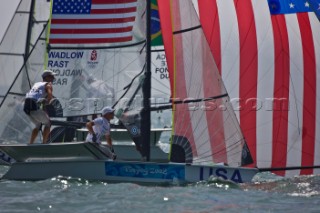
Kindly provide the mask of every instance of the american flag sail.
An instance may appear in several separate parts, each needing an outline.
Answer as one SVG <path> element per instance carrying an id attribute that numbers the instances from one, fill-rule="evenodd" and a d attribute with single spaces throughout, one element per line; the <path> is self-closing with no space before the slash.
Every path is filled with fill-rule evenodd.
<path id="1" fill-rule="evenodd" d="M 133 36 L 132 30 L 137 12 L 137 0 L 57 0 L 53 0 L 52 5 L 52 15 L 51 19 L 49 43 L 52 44 L 81 44 L 104 43 L 124 42 L 131 41 Z"/>
<path id="2" fill-rule="evenodd" d="M 311 166 L 320 164 L 320 28 L 320 23 L 314 12 L 320 12 L 319 0 L 317 5 L 314 0 L 312 6 L 309 1 L 293 0 L 194 0 L 194 5 L 198 11 L 202 25 L 221 74 L 231 98 L 237 116 L 255 162 L 258 167 L 269 167 Z M 319 170 L 309 169 L 307 170 L 281 171 L 276 174 L 288 176 L 316 173 L 320 173 Z"/>

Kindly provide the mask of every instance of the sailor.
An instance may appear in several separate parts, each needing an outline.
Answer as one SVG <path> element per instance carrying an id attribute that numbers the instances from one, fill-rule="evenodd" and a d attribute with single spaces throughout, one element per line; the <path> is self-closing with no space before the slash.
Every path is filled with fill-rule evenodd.
<path id="1" fill-rule="evenodd" d="M 26 95 L 26 98 L 24 104 L 24 110 L 31 120 L 35 125 L 35 127 L 32 132 L 29 143 L 33 144 L 35 139 L 37 136 L 42 124 L 44 125 L 43 136 L 43 144 L 47 143 L 48 135 L 49 137 L 51 123 L 48 115 L 45 109 L 45 105 L 50 104 L 53 99 L 53 92 L 52 83 L 55 77 L 53 77 L 57 74 L 50 70 L 45 70 L 42 74 L 43 81 L 35 83 L 31 89 Z"/>
<path id="2" fill-rule="evenodd" d="M 112 146 L 112 140 L 110 134 L 110 122 L 114 117 L 114 109 L 110 107 L 107 106 L 102 109 L 101 117 L 96 118 L 93 120 L 86 123 L 86 126 L 89 132 L 86 139 L 87 142 L 93 142 L 99 144 L 99 146 L 104 152 L 108 157 L 114 160 L 116 159 L 116 155 Z M 103 135 L 105 136 L 108 146 L 104 146 L 101 144 L 101 140 Z"/>

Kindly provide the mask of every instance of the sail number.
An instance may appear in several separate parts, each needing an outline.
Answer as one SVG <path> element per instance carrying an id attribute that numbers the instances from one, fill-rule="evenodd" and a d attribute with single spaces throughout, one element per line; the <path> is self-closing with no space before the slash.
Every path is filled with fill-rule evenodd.
<path id="1" fill-rule="evenodd" d="M 226 180 L 230 180 L 237 183 L 241 183 L 243 182 L 240 171 L 239 169 L 229 169 L 225 167 L 217 168 L 216 169 L 212 168 L 207 168 L 201 167 L 200 170 L 200 180 L 205 180 L 212 175 L 217 177 L 222 178 Z M 209 175 L 207 177 L 205 174 L 205 173 Z"/>
<path id="2" fill-rule="evenodd" d="M 242 179 L 240 172 L 238 169 L 235 169 L 232 174 L 230 178 L 230 180 L 231 180 L 237 183 L 241 183 L 243 182 Z M 216 176 L 220 177 L 226 180 L 228 179 L 227 174 L 228 176 L 228 172 L 227 169 L 222 168 L 218 168 L 217 170 L 216 168 L 215 174 L 216 172 Z"/>

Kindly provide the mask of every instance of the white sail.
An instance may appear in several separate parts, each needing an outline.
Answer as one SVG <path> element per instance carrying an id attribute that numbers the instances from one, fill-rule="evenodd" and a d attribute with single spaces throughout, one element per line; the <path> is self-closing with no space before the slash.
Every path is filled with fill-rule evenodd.
<path id="1" fill-rule="evenodd" d="M 25 51 L 30 51 L 35 42 L 38 38 L 48 20 L 49 16 L 49 2 L 42 0 L 20 0 L 19 3 L 10 23 L 4 35 L 0 44 L 0 70 L 1 74 L 0 85 L 0 102 L 6 94 L 14 80 L 17 74 L 21 68 L 25 61 L 29 53 Z"/>

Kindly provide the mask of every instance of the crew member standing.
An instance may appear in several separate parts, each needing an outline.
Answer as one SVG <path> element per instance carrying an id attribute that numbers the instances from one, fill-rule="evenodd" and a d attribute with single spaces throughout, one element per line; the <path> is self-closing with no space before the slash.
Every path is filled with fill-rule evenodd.
<path id="1" fill-rule="evenodd" d="M 26 95 L 26 98 L 24 104 L 24 110 L 31 120 L 35 125 L 35 127 L 32 131 L 29 143 L 33 144 L 35 139 L 37 136 L 42 125 L 44 125 L 43 135 L 43 145 L 47 142 L 50 131 L 51 124 L 50 119 L 45 109 L 45 105 L 49 104 L 53 99 L 53 92 L 52 83 L 54 79 L 56 74 L 50 70 L 45 70 L 42 75 L 43 81 L 35 83 L 31 89 Z"/>

